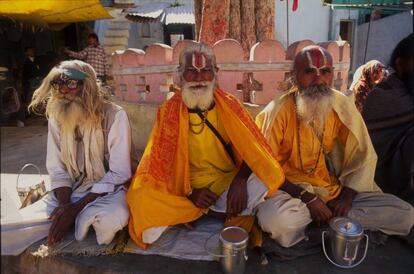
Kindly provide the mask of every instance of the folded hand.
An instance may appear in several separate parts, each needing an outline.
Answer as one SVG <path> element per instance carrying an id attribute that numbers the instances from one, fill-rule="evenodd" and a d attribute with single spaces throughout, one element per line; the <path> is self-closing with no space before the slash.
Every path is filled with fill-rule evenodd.
<path id="1" fill-rule="evenodd" d="M 314 199 L 316 200 L 310 202 L 306 204 L 310 212 L 312 220 L 318 225 L 320 225 L 329 221 L 332 216 L 332 212 L 324 202 L 318 198 Z"/>
<path id="2" fill-rule="evenodd" d="M 334 218 L 335 217 L 340 217 L 344 216 L 346 217 L 351 207 L 353 199 L 356 193 L 355 191 L 349 188 L 344 187 L 338 197 L 328 202 L 327 204 L 333 213 Z"/>
<path id="3" fill-rule="evenodd" d="M 49 230 L 48 239 L 48 244 L 52 246 L 61 240 L 68 233 L 70 229 L 74 226 L 76 217 L 78 212 L 74 205 L 69 203 L 55 208 L 51 215 L 49 217 L 53 222 Z"/>
<path id="4" fill-rule="evenodd" d="M 218 198 L 218 195 L 211 191 L 207 188 L 201 188 L 197 189 L 193 189 L 192 193 L 187 197 L 192 201 L 194 205 L 200 208 L 205 209 L 215 204 Z"/>
<path id="5" fill-rule="evenodd" d="M 240 177 L 236 176 L 232 182 L 229 188 L 229 190 L 227 196 L 227 208 L 226 212 L 227 214 L 227 218 L 236 216 L 244 210 L 247 206 L 247 199 L 248 201 L 247 192 L 247 185 L 246 180 Z"/>

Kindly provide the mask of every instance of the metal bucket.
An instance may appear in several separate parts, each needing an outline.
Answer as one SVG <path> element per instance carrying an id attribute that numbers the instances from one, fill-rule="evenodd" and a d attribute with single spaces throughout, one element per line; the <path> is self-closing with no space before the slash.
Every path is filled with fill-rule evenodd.
<path id="1" fill-rule="evenodd" d="M 21 203 L 21 205 L 20 209 L 32 204 L 39 200 L 47 194 L 45 183 L 42 177 L 40 170 L 36 165 L 30 163 L 25 165 L 24 165 L 19 172 L 17 176 L 16 183 L 16 190 L 20 199 Z M 39 180 L 37 184 L 34 184 L 29 186 L 23 187 L 19 185 L 19 178 L 21 174 L 27 167 L 34 167 L 37 171 L 39 175 Z"/>
<path id="2" fill-rule="evenodd" d="M 357 222 L 348 218 L 342 217 L 332 218 L 329 224 L 329 230 L 322 233 L 322 243 L 324 254 L 329 261 L 336 266 L 343 268 L 351 268 L 357 266 L 365 259 L 368 247 L 368 237 L 365 233 L 364 235 L 362 226 Z M 361 259 L 356 262 L 359 248 L 361 242 L 364 237 L 366 238 L 365 250 Z M 328 238 L 332 259 L 330 257 L 327 253 L 325 245 L 325 235 L 328 234 Z"/>
<path id="3" fill-rule="evenodd" d="M 240 227 L 234 226 L 230 226 L 222 229 L 219 235 L 219 246 L 221 254 L 216 254 L 208 250 L 206 246 L 208 241 L 211 237 L 206 241 L 205 246 L 205 250 L 212 256 L 220 258 L 220 262 L 222 267 L 223 272 L 227 274 L 240 274 L 244 273 L 246 260 L 248 259 L 246 252 L 247 247 L 249 238 L 247 231 Z M 211 236 L 217 235 L 216 233 Z"/>

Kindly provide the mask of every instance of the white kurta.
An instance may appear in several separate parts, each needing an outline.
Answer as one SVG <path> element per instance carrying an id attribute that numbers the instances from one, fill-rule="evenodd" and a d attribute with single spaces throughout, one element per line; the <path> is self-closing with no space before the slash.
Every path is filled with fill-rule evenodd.
<path id="1" fill-rule="evenodd" d="M 104 128 L 105 149 L 104 158 L 105 174 L 101 179 L 93 183 L 87 191 L 81 192 L 76 192 L 77 182 L 72 181 L 60 156 L 60 138 L 59 129 L 55 121 L 50 120 L 48 136 L 46 165 L 50 176 L 52 190 L 61 187 L 71 187 L 74 191 L 70 200 L 74 203 L 89 193 L 109 193 L 106 195 L 98 198 L 86 206 L 77 216 L 75 226 L 75 238 L 82 241 L 91 225 L 95 230 L 98 244 L 107 244 L 111 242 L 116 232 L 120 230 L 127 225 L 129 214 L 125 199 L 125 190 L 124 184 L 131 176 L 131 153 L 133 149 L 131 134 L 131 130 L 126 112 L 116 105 L 109 104 L 106 112 Z M 19 215 L 7 217 L 1 220 L 2 255 L 18 255 L 35 242 L 47 236 L 51 223 L 48 216 L 58 204 L 53 191 L 48 196 L 30 206 L 19 211 Z M 83 147 L 79 143 L 77 151 L 83 151 Z"/>

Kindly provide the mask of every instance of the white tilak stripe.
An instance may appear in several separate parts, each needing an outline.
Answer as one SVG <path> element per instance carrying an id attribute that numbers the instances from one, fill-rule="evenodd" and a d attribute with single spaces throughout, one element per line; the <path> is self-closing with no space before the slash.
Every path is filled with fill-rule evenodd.
<path id="1" fill-rule="evenodd" d="M 200 55 L 202 56 L 202 63 L 201 67 L 197 67 L 195 59 L 196 59 L 194 52 L 192 55 L 192 66 L 198 70 L 199 73 L 201 70 L 201 69 L 205 68 L 206 64 L 206 60 L 204 55 Z"/>
<path id="2" fill-rule="evenodd" d="M 326 57 L 324 53 L 321 49 L 318 49 L 323 57 L 323 63 L 324 65 L 318 68 L 313 63 L 312 58 L 310 54 L 310 52 L 306 52 L 306 55 L 308 60 L 309 66 L 310 68 L 314 68 L 317 72 L 317 76 L 320 76 L 320 69 L 326 68 L 327 61 Z"/>

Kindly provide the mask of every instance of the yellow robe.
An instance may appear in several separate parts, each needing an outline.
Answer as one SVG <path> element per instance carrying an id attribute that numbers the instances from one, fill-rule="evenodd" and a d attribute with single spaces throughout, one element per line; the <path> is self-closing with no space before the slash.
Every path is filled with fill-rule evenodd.
<path id="1" fill-rule="evenodd" d="M 310 127 L 300 121 L 300 151 L 303 167 L 306 172 L 303 172 L 299 157 L 298 137 L 297 122 L 295 113 L 294 98 L 290 96 L 281 108 L 275 120 L 271 132 L 273 136 L 270 143 L 278 161 L 281 165 L 288 180 L 293 183 L 308 183 L 320 190 L 318 193 L 324 201 L 335 198 L 341 190 L 341 186 L 335 177 L 331 177 L 325 163 L 325 156 L 322 151 L 318 161 L 320 145 L 319 139 L 315 135 Z M 334 140 L 338 138 L 339 142 L 344 145 L 348 136 L 349 131 L 343 124 L 338 117 L 336 113 L 332 111 L 328 116 L 325 127 L 323 145 L 324 152 L 328 153 L 332 151 Z M 308 171 L 315 168 L 315 172 L 312 176 Z"/>
<path id="2" fill-rule="evenodd" d="M 301 182 L 310 183 L 324 200 L 332 199 L 338 195 L 341 186 L 346 186 L 359 192 L 370 191 L 381 191 L 374 181 L 374 176 L 377 157 L 364 122 L 354 103 L 338 91 L 333 90 L 333 111 L 329 117 L 325 131 L 324 146 L 326 153 L 323 157 L 328 157 L 332 164 L 333 172 L 329 174 L 323 158 L 320 160 L 314 177 L 304 174 L 301 170 L 298 156 L 296 134 L 297 129 L 293 106 L 293 95 L 298 91 L 294 88 L 288 91 L 279 94 L 256 116 L 256 123 L 272 147 L 286 174 L 286 177 L 294 182 Z M 301 126 L 301 149 L 304 168 L 309 169 L 314 167 L 316 161 L 319 144 L 317 140 L 313 139 L 310 128 L 306 129 Z M 303 153 L 307 146 L 308 155 Z"/>
<path id="3" fill-rule="evenodd" d="M 195 206 L 187 197 L 191 190 L 189 153 L 193 148 L 189 146 L 189 113 L 182 100 L 181 93 L 177 92 L 172 98 L 164 103 L 159 109 L 156 121 L 142 158 L 140 162 L 127 194 L 127 203 L 130 210 L 129 233 L 134 242 L 143 249 L 149 246 L 142 242 L 142 232 L 149 228 L 163 226 L 169 226 L 193 221 L 197 219 L 203 214 L 203 210 Z M 244 161 L 269 189 L 268 195 L 272 194 L 284 181 L 283 171 L 273 155 L 272 150 L 248 113 L 235 97 L 217 88 L 213 94 L 218 116 L 223 120 L 223 127 L 228 138 L 231 143 L 236 160 L 237 170 Z"/>
<path id="4" fill-rule="evenodd" d="M 190 174 L 190 184 L 192 188 L 208 188 L 219 196 L 227 188 L 237 173 L 238 170 L 222 144 L 212 131 L 211 131 L 206 124 L 203 129 L 198 135 L 189 130 L 189 152 Z M 217 130 L 226 142 L 230 141 L 225 131 L 223 123 L 218 115 L 216 107 L 208 112 L 207 119 Z M 198 124 L 201 122 L 201 118 L 195 113 L 189 113 L 190 124 Z M 203 127 L 201 126 L 193 126 L 194 131 L 197 132 Z"/>

